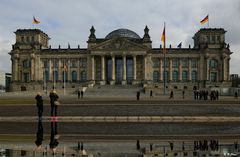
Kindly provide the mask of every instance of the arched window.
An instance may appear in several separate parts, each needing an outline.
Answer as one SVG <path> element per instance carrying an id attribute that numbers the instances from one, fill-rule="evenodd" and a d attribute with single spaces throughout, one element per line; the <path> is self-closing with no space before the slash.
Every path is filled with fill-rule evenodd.
<path id="1" fill-rule="evenodd" d="M 173 82 L 177 82 L 178 80 L 178 71 L 173 71 L 172 76 L 172 80 Z"/>
<path id="2" fill-rule="evenodd" d="M 64 71 L 62 72 L 62 80 L 63 82 L 65 81 L 66 82 L 68 81 L 68 72 L 67 71 Z M 64 77 L 64 76 L 66 76 Z M 65 78 L 65 79 L 64 79 Z"/>
<path id="3" fill-rule="evenodd" d="M 158 82 L 159 80 L 160 75 L 158 71 L 154 71 L 153 74 L 153 82 Z"/>
<path id="4" fill-rule="evenodd" d="M 188 72 L 187 71 L 183 71 L 182 74 L 182 79 L 183 81 L 187 81 L 188 79 Z"/>
<path id="5" fill-rule="evenodd" d="M 53 81 L 58 81 L 58 71 L 54 70 L 56 71 L 53 71 Z"/>
<path id="6" fill-rule="evenodd" d="M 214 59 L 211 59 L 209 62 L 209 67 L 212 69 L 217 69 L 218 67 L 218 61 Z"/>
<path id="7" fill-rule="evenodd" d="M 193 70 L 195 71 L 192 71 L 191 75 L 193 75 L 191 77 L 193 82 L 197 81 L 197 71 Z"/>
<path id="8" fill-rule="evenodd" d="M 81 81 L 83 82 L 87 81 L 87 75 L 86 71 L 82 71 L 81 74 Z"/>
<path id="9" fill-rule="evenodd" d="M 77 80 L 77 72 L 76 71 L 72 71 L 72 82 L 76 82 Z"/>

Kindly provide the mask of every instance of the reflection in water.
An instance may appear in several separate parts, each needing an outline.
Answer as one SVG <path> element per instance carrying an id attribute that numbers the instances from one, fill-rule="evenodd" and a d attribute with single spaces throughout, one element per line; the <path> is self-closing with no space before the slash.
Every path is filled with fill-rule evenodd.
<path id="1" fill-rule="evenodd" d="M 43 127 L 42 122 L 40 119 L 38 122 L 38 126 L 36 135 L 36 139 L 35 143 L 37 147 L 37 148 L 41 148 L 43 139 Z"/>
<path id="2" fill-rule="evenodd" d="M 55 154 L 56 150 L 57 147 L 59 143 L 58 138 L 59 140 L 59 135 L 57 131 L 57 121 L 52 121 L 51 124 L 51 132 L 50 141 L 49 145 L 51 150 L 52 150 L 53 154 Z"/>

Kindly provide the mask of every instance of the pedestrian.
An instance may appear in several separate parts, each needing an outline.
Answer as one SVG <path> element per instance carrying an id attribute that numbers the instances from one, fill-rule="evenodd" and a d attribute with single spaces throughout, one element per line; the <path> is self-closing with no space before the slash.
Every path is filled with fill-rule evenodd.
<path id="1" fill-rule="evenodd" d="M 183 90 L 182 93 L 182 97 L 184 100 L 185 96 L 185 90 Z"/>
<path id="2" fill-rule="evenodd" d="M 235 99 L 238 99 L 238 92 L 236 92 L 234 93 Z"/>
<path id="3" fill-rule="evenodd" d="M 136 143 L 137 150 L 140 150 L 140 141 L 138 139 Z"/>
<path id="4" fill-rule="evenodd" d="M 58 100 L 59 98 L 59 97 L 56 92 L 57 91 L 53 90 L 50 92 L 49 98 L 50 97 L 51 111 L 51 116 L 53 117 L 57 117 L 57 107 L 59 104 Z"/>
<path id="5" fill-rule="evenodd" d="M 35 97 L 37 109 L 38 111 L 38 115 L 40 121 L 42 119 L 43 107 L 43 100 L 40 92 L 38 93 L 37 93 L 36 97 Z"/>
<path id="6" fill-rule="evenodd" d="M 138 101 L 140 98 L 140 92 L 138 91 L 136 96 Z"/>
<path id="7" fill-rule="evenodd" d="M 217 89 L 216 94 L 216 99 L 219 100 L 219 93 Z"/>
<path id="8" fill-rule="evenodd" d="M 150 98 L 154 97 L 153 96 L 153 92 L 154 91 L 150 90 Z"/>
<path id="9" fill-rule="evenodd" d="M 170 141 L 170 148 L 172 152 L 174 146 L 172 141 L 171 143 Z"/>
<path id="10" fill-rule="evenodd" d="M 81 90 L 81 98 L 83 98 L 83 90 Z"/>
<path id="11" fill-rule="evenodd" d="M 77 95 L 78 95 L 78 99 L 80 99 L 80 90 L 78 90 Z"/>
<path id="12" fill-rule="evenodd" d="M 173 90 L 171 90 L 169 99 L 173 99 L 174 97 Z"/>

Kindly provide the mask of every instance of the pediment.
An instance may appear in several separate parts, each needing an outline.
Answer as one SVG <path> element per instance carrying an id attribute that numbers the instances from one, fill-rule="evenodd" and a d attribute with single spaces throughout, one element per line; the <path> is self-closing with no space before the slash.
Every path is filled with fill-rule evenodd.
<path id="1" fill-rule="evenodd" d="M 131 41 L 125 38 L 118 38 L 116 39 L 111 39 L 102 43 L 98 44 L 95 46 L 91 48 L 91 50 L 96 51 L 116 51 L 123 50 L 127 51 L 125 50 L 134 51 L 145 51 L 149 49 L 149 48 L 141 44 L 137 43 L 133 41 Z"/>

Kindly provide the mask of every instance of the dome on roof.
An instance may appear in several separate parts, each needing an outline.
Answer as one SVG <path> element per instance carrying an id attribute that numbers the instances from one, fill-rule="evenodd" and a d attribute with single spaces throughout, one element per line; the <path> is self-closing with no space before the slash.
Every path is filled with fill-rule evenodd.
<path id="1" fill-rule="evenodd" d="M 115 30 L 111 32 L 105 37 L 106 39 L 117 38 L 122 37 L 131 38 L 140 39 L 140 36 L 136 33 L 130 30 L 126 29 L 118 29 L 116 30 Z"/>

